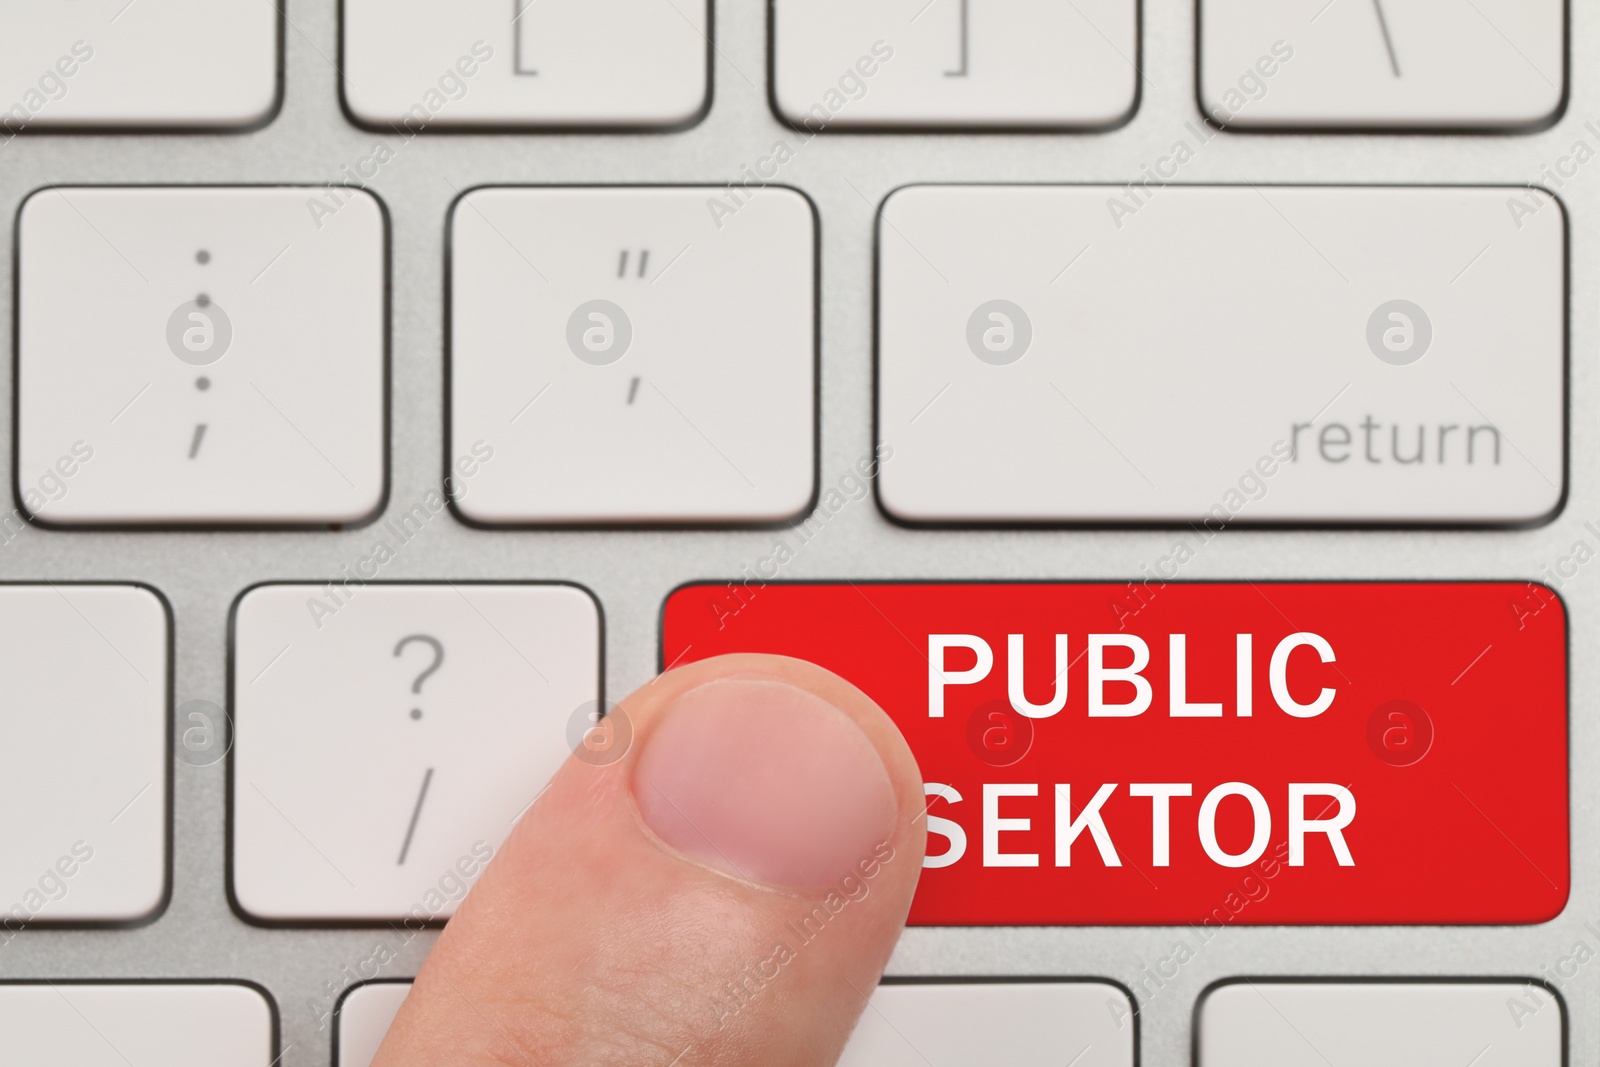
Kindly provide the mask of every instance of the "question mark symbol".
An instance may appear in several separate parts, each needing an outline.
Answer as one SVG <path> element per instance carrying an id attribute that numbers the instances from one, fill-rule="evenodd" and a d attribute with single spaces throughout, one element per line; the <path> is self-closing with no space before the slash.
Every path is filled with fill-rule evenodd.
<path id="1" fill-rule="evenodd" d="M 404 637 L 395 646 L 393 654 L 397 658 L 402 656 L 404 650 L 410 643 L 419 642 L 429 645 L 433 649 L 434 657 L 431 664 L 415 677 L 412 687 L 413 694 L 420 694 L 425 680 L 438 671 L 443 662 L 445 654 L 441 641 L 431 636 L 418 634 Z M 411 710 L 411 718 L 416 721 L 423 716 L 420 707 Z"/>

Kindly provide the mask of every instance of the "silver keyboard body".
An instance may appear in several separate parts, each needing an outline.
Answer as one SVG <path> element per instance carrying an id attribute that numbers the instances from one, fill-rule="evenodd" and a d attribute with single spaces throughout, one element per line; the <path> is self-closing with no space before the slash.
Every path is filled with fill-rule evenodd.
<path id="1" fill-rule="evenodd" d="M 909 929 L 889 966 L 896 975 L 1060 975 L 1114 979 L 1133 988 L 1141 1005 L 1139 1055 L 1147 1067 L 1188 1065 L 1195 1000 L 1212 981 L 1236 975 L 1554 977 L 1564 982 L 1572 1064 L 1600 1056 L 1600 967 L 1583 967 L 1570 981 L 1555 969 L 1580 940 L 1600 949 L 1585 923 L 1600 917 L 1600 776 L 1586 773 L 1600 762 L 1600 671 L 1591 646 L 1600 625 L 1600 567 L 1562 581 L 1571 621 L 1572 900 L 1559 920 L 1539 927 L 1386 928 L 1264 927 L 1225 929 L 1171 978 L 1150 979 L 1182 928 Z M 370 184 L 392 214 L 391 515 L 439 485 L 444 434 L 444 245 L 447 210 L 461 191 L 480 184 L 729 183 L 787 134 L 769 106 L 767 12 L 760 0 L 716 0 L 713 106 L 704 121 L 682 133 L 600 135 L 429 134 L 412 139 Z M 814 199 L 821 219 L 821 483 L 833 482 L 872 450 L 874 215 L 892 189 L 913 182 L 1129 182 L 1195 120 L 1195 7 L 1189 0 L 1144 0 L 1141 102 L 1131 122 L 1111 132 L 1084 134 L 828 134 L 809 141 L 779 178 Z M 0 950 L 0 978 L 250 978 L 270 991 L 280 1010 L 284 1067 L 327 1067 L 332 1038 L 307 1005 L 368 957 L 387 929 L 265 929 L 246 924 L 228 907 L 224 764 L 197 768 L 175 765 L 172 902 L 156 922 L 134 930 L 29 930 Z M 1600 275 L 1600 165 L 1558 189 L 1571 215 L 1570 499 L 1556 522 L 1530 531 L 1227 531 L 1184 572 L 1185 579 L 1538 579 L 1573 546 L 1584 521 L 1600 516 L 1600 399 L 1593 355 L 1600 341 L 1595 292 Z M 0 148 L 0 202 L 8 246 L 20 200 L 44 184 L 333 183 L 382 136 L 352 126 L 340 108 L 338 7 L 326 1 L 287 5 L 283 110 L 265 129 L 242 135 L 25 135 Z M 770 553 L 773 534 L 759 531 L 485 532 L 442 518 L 385 569 L 384 579 L 567 579 L 589 587 L 605 608 L 605 693 L 614 699 L 650 679 L 657 664 L 658 614 L 665 594 L 686 580 L 733 577 Z M 327 578 L 366 551 L 368 532 L 63 533 L 31 528 L 0 549 L 0 580 L 141 580 L 165 592 L 175 613 L 175 704 L 198 698 L 226 705 L 228 608 L 243 589 L 262 580 Z M 1215 138 L 1179 176 L 1182 183 L 1527 184 L 1599 118 L 1600 5 L 1576 3 L 1571 12 L 1571 101 L 1559 124 L 1536 134 L 1508 136 L 1230 134 Z M 1170 549 L 1170 531 L 912 531 L 888 523 L 869 498 L 850 505 L 783 572 L 786 579 L 1130 579 Z M 414 976 L 436 934 L 411 942 L 381 977 Z M 14 263 L 8 257 L 0 304 L 11 322 Z M 0 376 L 9 418 L 13 377 Z"/>

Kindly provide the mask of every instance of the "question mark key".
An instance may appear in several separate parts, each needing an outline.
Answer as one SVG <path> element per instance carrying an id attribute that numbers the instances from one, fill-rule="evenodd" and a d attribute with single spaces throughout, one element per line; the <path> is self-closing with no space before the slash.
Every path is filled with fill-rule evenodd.
<path id="1" fill-rule="evenodd" d="M 574 710 L 600 701 L 600 614 L 593 596 L 577 586 L 551 583 L 333 584 L 278 583 L 253 587 L 234 607 L 232 889 L 242 911 L 266 921 L 394 921 L 412 918 L 420 905 L 430 922 L 448 919 L 483 865 L 570 751 L 567 735 Z"/>

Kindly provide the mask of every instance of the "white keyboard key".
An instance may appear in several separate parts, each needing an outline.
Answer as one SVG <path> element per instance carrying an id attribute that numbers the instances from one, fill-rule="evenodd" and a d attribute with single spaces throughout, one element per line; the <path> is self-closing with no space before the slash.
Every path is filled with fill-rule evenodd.
<path id="1" fill-rule="evenodd" d="M 1133 1067 L 1135 1060 L 1135 1025 L 1132 1005 L 1123 989 L 1103 982 L 981 982 L 957 984 L 887 984 L 877 987 L 839 1062 L 839 1067 L 965 1067 L 981 1064 L 1003 1064 L 1009 1067 Z"/>
<path id="2" fill-rule="evenodd" d="M 979 1064 L 1003 1064 L 1007 1067 L 1134 1067 L 1134 1009 L 1126 993 L 1115 985 L 1093 982 L 1041 982 L 899 983 L 892 980 L 876 989 L 839 1062 L 839 1067 L 972 1067 Z M 353 988 L 345 997 L 339 1012 L 338 1045 L 339 1067 L 368 1067 L 408 991 L 410 983 L 370 983 Z"/>
<path id="3" fill-rule="evenodd" d="M 772 82 L 775 107 L 786 121 L 811 133 L 838 128 L 1086 128 L 1112 126 L 1130 117 L 1138 98 L 1138 5 L 1136 0 L 1081 0 L 1068 4 L 1036 0 L 774 0 Z"/>
<path id="4" fill-rule="evenodd" d="M 1440 128 L 1513 129 L 1539 126 L 1553 120 L 1564 104 L 1566 77 L 1565 0 L 1354 0 L 1330 5 L 1326 0 L 1199 0 L 1200 106 L 1216 123 L 1235 128 Z"/>
<path id="5" fill-rule="evenodd" d="M 265 123 L 276 111 L 280 97 L 279 12 L 276 0 L 87 0 L 42 3 L 32 0 L 0 0 L 0 93 L 0 143 L 23 131 L 79 127 L 198 128 L 240 128 Z"/>
<path id="6" fill-rule="evenodd" d="M 501 188 L 472 191 L 454 209 L 451 244 L 451 456 L 464 458 L 491 448 L 494 459 L 454 485 L 457 509 L 467 520 L 489 524 L 782 521 L 807 511 L 815 486 L 815 221 L 809 201 L 791 189 L 766 188 L 738 203 L 722 188 Z"/>
<path id="7" fill-rule="evenodd" d="M 337 1008 L 335 1038 L 337 1064 L 341 1067 L 369 1067 L 411 987 L 410 981 L 377 981 L 363 983 L 347 990 Z"/>
<path id="8" fill-rule="evenodd" d="M 703 0 L 380 0 L 344 0 L 344 100 L 355 121 L 387 131 L 397 126 L 412 134 L 438 128 L 600 127 L 671 128 L 696 122 L 709 106 L 710 3 Z"/>
<path id="9" fill-rule="evenodd" d="M 1196 1067 L 1325 1067 L 1329 1064 L 1359 1064 L 1371 1067 L 1563 1067 L 1565 1008 L 1560 998 L 1545 986 L 1511 982 L 1320 982 L 1246 981 L 1219 984 L 1202 997 L 1197 1015 Z"/>
<path id="10" fill-rule="evenodd" d="M 169 623 L 166 605 L 152 590 L 130 585 L 0 585 L 0 679 L 5 679 L 0 714 L 0 812 L 8 813 L 0 822 L 0 949 L 35 923 L 132 922 L 150 917 L 163 907 L 167 892 L 169 808 Z"/>
<path id="11" fill-rule="evenodd" d="M 278 1058 L 275 1010 L 267 995 L 256 986 L 230 982 L 204 983 L 113 982 L 94 984 L 59 981 L 0 985 L 0 1061 L 19 1067 L 203 1067 L 273 1067 Z"/>
<path id="12" fill-rule="evenodd" d="M 233 896 L 242 912 L 267 921 L 446 919 L 520 816 L 568 754 L 571 724 L 586 725 L 599 695 L 601 642 L 599 606 L 584 589 L 562 584 L 264 585 L 245 592 L 234 607 Z M 405 548 L 391 521 L 373 529 L 374 543 Z"/>
<path id="13" fill-rule="evenodd" d="M 1247 522 L 1516 524 L 1540 521 L 1559 508 L 1564 488 L 1565 240 L 1563 209 L 1552 197 L 1522 188 L 1174 187 L 1018 187 L 912 187 L 888 198 L 879 233 L 879 434 L 892 451 L 879 476 L 880 499 L 890 515 L 911 522 L 1204 522 L 1209 531 Z"/>
<path id="14" fill-rule="evenodd" d="M 386 224 L 379 202 L 365 192 L 301 188 L 108 188 L 43 189 L 26 200 L 19 223 L 18 480 L 28 510 L 50 525 L 330 524 L 356 522 L 374 513 L 385 492 Z M 66 488 L 54 493 L 41 483 L 60 469 Z"/>

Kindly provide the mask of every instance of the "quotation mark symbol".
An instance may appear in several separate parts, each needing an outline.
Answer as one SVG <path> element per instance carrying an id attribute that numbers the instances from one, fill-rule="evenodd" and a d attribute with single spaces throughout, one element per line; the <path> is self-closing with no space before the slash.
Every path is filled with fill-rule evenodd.
<path id="1" fill-rule="evenodd" d="M 1020 306 L 1006 300 L 992 300 L 980 305 L 968 319 L 966 334 L 969 346 L 977 358 L 992 365 L 1008 365 L 1022 358 L 1031 346 L 1033 331 L 1030 318 Z"/>
<path id="2" fill-rule="evenodd" d="M 1432 332 L 1431 321 L 1425 311 L 1416 304 L 1405 300 L 1391 300 L 1379 306 L 1369 318 L 1366 330 L 1367 342 L 1373 353 L 1383 362 L 1398 366 L 1409 365 L 1421 359 L 1431 346 Z"/>
<path id="3" fill-rule="evenodd" d="M 625 311 L 615 303 L 605 300 L 591 300 L 579 306 L 568 319 L 566 333 L 568 346 L 576 357 L 589 364 L 599 366 L 609 365 L 621 359 L 631 345 L 632 333 L 631 321 Z"/>
<path id="4" fill-rule="evenodd" d="M 232 334 L 231 320 L 224 310 L 205 294 L 200 294 L 196 299 L 179 305 L 170 315 L 166 327 L 166 338 L 170 349 L 177 358 L 190 365 L 201 366 L 212 364 L 223 357 L 231 346 Z"/>

